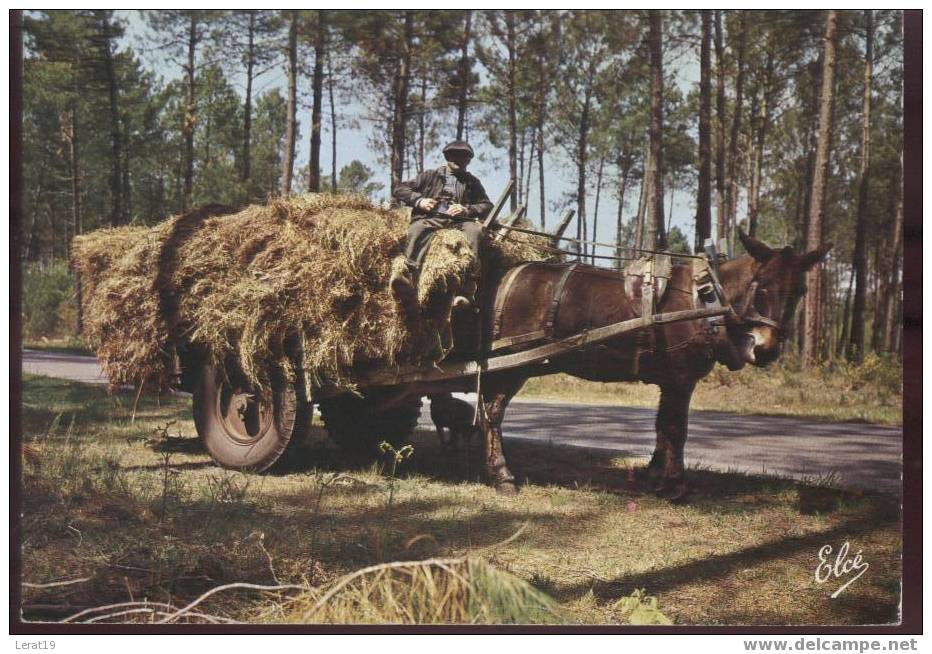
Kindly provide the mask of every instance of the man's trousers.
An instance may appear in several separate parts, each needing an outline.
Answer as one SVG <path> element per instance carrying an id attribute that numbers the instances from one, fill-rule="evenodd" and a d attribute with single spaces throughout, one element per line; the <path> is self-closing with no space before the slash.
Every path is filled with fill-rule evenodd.
<path id="1" fill-rule="evenodd" d="M 483 233 L 482 223 L 472 220 L 458 220 L 450 218 L 434 217 L 424 217 L 412 221 L 408 231 L 405 255 L 409 263 L 419 266 L 426 247 L 433 233 L 442 228 L 456 228 L 463 231 L 468 244 L 477 258 L 480 254 L 480 245 Z"/>

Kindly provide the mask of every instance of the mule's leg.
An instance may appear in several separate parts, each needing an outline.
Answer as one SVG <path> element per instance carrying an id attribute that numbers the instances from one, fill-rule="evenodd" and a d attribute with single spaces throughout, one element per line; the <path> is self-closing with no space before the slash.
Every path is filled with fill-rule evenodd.
<path id="1" fill-rule="evenodd" d="M 681 499 L 686 492 L 684 465 L 684 451 L 687 435 L 689 406 L 694 384 L 661 385 L 661 398 L 656 420 L 657 447 L 650 465 L 661 474 L 658 490 L 671 500 Z"/>
<path id="2" fill-rule="evenodd" d="M 647 470 L 649 477 L 653 480 L 657 480 L 662 476 L 666 454 L 669 444 L 664 434 L 659 430 L 657 430 L 655 449 L 648 465 Z"/>
<path id="3" fill-rule="evenodd" d="M 499 493 L 511 495 L 518 493 L 514 481 L 514 477 L 508 468 L 503 451 L 502 432 L 501 426 L 508 403 L 526 381 L 522 379 L 495 386 L 483 391 L 482 396 L 484 407 L 484 416 L 481 427 L 484 433 L 486 448 L 486 467 L 489 480 Z"/>
<path id="4" fill-rule="evenodd" d="M 442 446 L 448 446 L 449 444 L 448 440 L 447 440 L 444 427 L 439 426 L 435 424 L 435 429 L 438 436 L 438 440 Z"/>

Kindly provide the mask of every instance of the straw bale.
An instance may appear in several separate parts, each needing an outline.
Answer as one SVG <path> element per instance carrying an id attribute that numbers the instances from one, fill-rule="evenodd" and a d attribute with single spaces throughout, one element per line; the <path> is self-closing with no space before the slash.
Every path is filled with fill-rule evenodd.
<path id="1" fill-rule="evenodd" d="M 309 194 L 252 206 L 235 213 L 224 207 L 210 207 L 174 217 L 154 227 L 98 231 L 75 240 L 75 265 L 87 278 L 85 308 L 90 338 L 112 383 L 168 385 L 171 379 L 177 349 L 192 344 L 209 353 L 220 366 L 234 362 L 254 385 L 264 388 L 275 370 L 289 378 L 300 372 L 314 385 L 352 386 L 353 371 L 363 367 L 440 361 L 450 350 L 449 316 L 452 297 L 477 264 L 460 231 L 438 231 L 423 264 L 418 293 L 421 316 L 409 320 L 387 288 L 391 272 L 403 248 L 409 213 L 376 208 L 364 198 L 342 195 Z M 513 234 L 492 253 L 498 266 L 543 257 Z M 291 369 L 292 354 L 300 349 L 303 371 Z"/>

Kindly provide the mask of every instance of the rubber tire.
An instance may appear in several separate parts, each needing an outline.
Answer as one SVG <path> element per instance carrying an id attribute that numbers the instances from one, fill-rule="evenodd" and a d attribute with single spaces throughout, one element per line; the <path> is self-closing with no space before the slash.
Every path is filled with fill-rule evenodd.
<path id="1" fill-rule="evenodd" d="M 202 364 L 193 391 L 193 412 L 196 429 L 205 447 L 215 462 L 225 468 L 255 472 L 266 471 L 282 459 L 290 443 L 297 440 L 309 419 L 309 406 L 304 406 L 297 396 L 294 384 L 282 381 L 274 381 L 268 398 L 263 399 L 263 403 L 272 402 L 272 416 L 268 429 L 256 440 L 248 443 L 236 440 L 229 433 L 219 413 L 219 397 L 227 384 L 217 367 L 208 362 Z"/>
<path id="2" fill-rule="evenodd" d="M 353 460 L 372 460 L 378 456 L 381 442 L 386 441 L 398 448 L 413 435 L 421 410 L 421 398 L 413 398 L 387 410 L 376 413 L 370 409 L 377 397 L 360 397 L 350 394 L 346 394 L 319 400 L 318 405 L 322 420 L 330 438 L 336 443 L 346 456 Z"/>

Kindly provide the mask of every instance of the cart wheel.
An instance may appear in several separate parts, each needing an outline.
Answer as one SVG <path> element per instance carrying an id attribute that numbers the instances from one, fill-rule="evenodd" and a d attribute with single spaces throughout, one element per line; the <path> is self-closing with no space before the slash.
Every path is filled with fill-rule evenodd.
<path id="1" fill-rule="evenodd" d="M 290 443 L 309 422 L 309 406 L 297 397 L 294 384 L 279 380 L 274 381 L 271 389 L 263 394 L 256 392 L 239 375 L 228 381 L 213 363 L 203 363 L 193 393 L 193 410 L 196 429 L 211 457 L 220 465 L 227 468 L 260 472 L 268 469 L 282 458 Z"/>
<path id="2" fill-rule="evenodd" d="M 379 443 L 386 441 L 398 447 L 413 434 L 421 409 L 421 400 L 418 396 L 384 411 L 376 412 L 371 409 L 377 398 L 373 396 L 360 397 L 350 394 L 320 399 L 319 408 L 327 433 L 351 460 L 372 460 L 379 454 Z"/>

